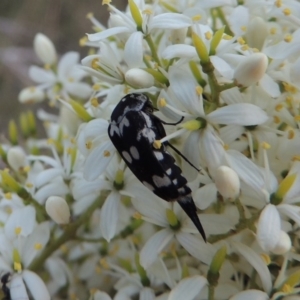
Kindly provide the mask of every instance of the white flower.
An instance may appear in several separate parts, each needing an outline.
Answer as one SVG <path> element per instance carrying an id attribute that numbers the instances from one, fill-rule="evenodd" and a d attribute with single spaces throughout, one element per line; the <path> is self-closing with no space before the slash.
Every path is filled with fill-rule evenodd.
<path id="1" fill-rule="evenodd" d="M 45 205 L 46 211 L 51 218 L 58 224 L 65 224 L 69 223 L 70 219 L 70 210 L 68 205 L 64 198 L 55 196 L 50 196 L 46 201 Z"/>
<path id="2" fill-rule="evenodd" d="M 45 64 L 53 64 L 56 62 L 57 58 L 56 50 L 54 45 L 50 39 L 42 33 L 39 33 L 35 36 L 33 44 L 36 54 L 41 61 Z"/>
<path id="3" fill-rule="evenodd" d="M 13 269 L 19 273 L 12 276 L 11 285 L 14 288 L 10 290 L 11 292 L 12 299 L 16 299 L 20 297 L 24 299 L 29 299 L 24 283 L 31 293 L 35 300 L 42 299 L 50 299 L 50 296 L 44 283 L 38 275 L 26 269 L 34 259 L 36 257 L 40 254 L 48 242 L 50 235 L 50 228 L 48 222 L 41 223 L 37 225 L 35 219 L 35 212 L 34 208 L 30 206 L 26 206 L 17 210 L 12 213 L 5 224 L 4 233 L 0 233 L 0 253 L 2 258 L 10 268 L 11 273 Z"/>
<path id="4" fill-rule="evenodd" d="M 249 86 L 259 81 L 263 76 L 264 75 L 268 65 L 268 60 L 266 55 L 262 53 L 255 53 L 251 55 L 246 57 L 243 61 L 239 63 L 234 73 L 234 77 L 238 84 L 244 86 Z"/>
<path id="5" fill-rule="evenodd" d="M 173 207 L 173 212 L 177 219 L 179 228 L 173 229 L 172 228 L 167 218 L 167 214 L 171 207 L 170 203 L 168 203 L 158 198 L 145 188 L 142 186 L 135 188 L 135 197 L 131 199 L 134 206 L 141 214 L 144 220 L 164 228 L 152 236 L 146 243 L 140 253 L 140 264 L 146 269 L 156 260 L 163 249 L 175 238 L 183 248 L 185 248 L 187 252 L 201 261 L 208 264 L 212 258 L 215 251 L 214 247 L 206 243 L 198 237 L 191 234 L 189 232 L 194 232 L 193 225 L 188 221 L 187 223 L 187 217 L 178 204 L 175 203 Z M 200 252 L 196 249 L 201 249 Z"/>
<path id="6" fill-rule="evenodd" d="M 57 72 L 55 72 L 51 69 L 46 69 L 35 66 L 31 66 L 29 70 L 29 74 L 30 78 L 38 84 L 35 88 L 36 88 L 36 92 L 40 91 L 44 91 L 49 99 L 53 102 L 59 96 L 66 100 L 70 99 L 73 95 L 80 98 L 87 98 L 91 93 L 91 88 L 88 84 L 80 81 L 87 75 L 84 71 L 80 69 L 78 64 L 79 58 L 79 53 L 75 52 L 68 52 L 61 58 L 57 65 Z M 30 95 L 26 96 L 25 91 L 21 91 L 20 95 L 19 97 L 20 101 L 24 101 L 29 102 L 25 99 L 30 99 Z M 40 94 L 33 94 L 33 99 L 40 100 L 42 98 Z"/>
<path id="7" fill-rule="evenodd" d="M 226 199 L 233 199 L 233 200 L 239 195 L 240 191 L 240 182 L 238 176 L 235 171 L 230 168 L 226 166 L 220 166 L 217 170 L 216 174 L 215 179 L 216 186 L 220 194 Z"/>

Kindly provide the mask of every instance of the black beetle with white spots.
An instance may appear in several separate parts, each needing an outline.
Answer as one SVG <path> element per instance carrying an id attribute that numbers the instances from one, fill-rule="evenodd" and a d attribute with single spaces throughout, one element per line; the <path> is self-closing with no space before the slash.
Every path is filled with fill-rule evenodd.
<path id="1" fill-rule="evenodd" d="M 182 208 L 195 225 L 205 241 L 206 236 L 197 214 L 197 209 L 191 195 L 191 190 L 187 185 L 187 181 L 182 175 L 181 169 L 177 166 L 173 157 L 167 150 L 167 146 L 171 146 L 178 153 L 179 151 L 167 141 L 162 143 L 160 147 L 155 147 L 153 142 L 161 140 L 166 134 L 163 124 L 167 124 L 153 114 L 154 109 L 152 103 L 146 95 L 142 94 L 133 93 L 124 96 L 115 108 L 111 116 L 111 122 L 108 128 L 108 134 L 112 142 L 122 158 L 133 173 L 143 184 L 159 197 L 167 201 L 177 201 Z"/>

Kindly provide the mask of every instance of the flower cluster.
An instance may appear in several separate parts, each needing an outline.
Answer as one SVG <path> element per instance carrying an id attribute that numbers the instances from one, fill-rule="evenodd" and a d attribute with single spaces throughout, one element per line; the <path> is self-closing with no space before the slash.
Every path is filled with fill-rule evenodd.
<path id="1" fill-rule="evenodd" d="M 105 0 L 110 15 L 107 28 L 89 14 L 94 31 L 80 41 L 80 45 L 88 47 L 89 55 L 79 61 L 79 53 L 71 52 L 59 57 L 51 40 L 39 32 L 34 39 L 34 49 L 43 66 L 31 66 L 29 75 L 36 85 L 23 89 L 19 95 L 19 101 L 24 104 L 47 101 L 58 109 L 59 115 L 53 115 L 40 108 L 36 116 L 30 111 L 21 114 L 18 127 L 15 121 L 10 121 L 7 139 L 1 139 L 0 202 L 0 274 L 4 299 L 75 299 L 106 300 L 112 299 L 183 300 L 299 299 L 300 287 L 300 108 L 300 42 L 300 3 L 295 0 L 242 1 L 226 0 L 155 1 L 129 0 L 127 10 L 122 12 Z M 133 175 L 114 147 L 108 135 L 108 128 L 112 112 L 123 96 L 132 93 L 142 93 L 148 96 L 156 110 L 155 115 L 168 123 L 179 123 L 175 126 L 165 126 L 167 134 L 160 142 L 168 142 L 180 150 L 182 156 L 170 149 L 188 183 L 207 237 L 207 243 L 203 240 L 191 221 L 176 202 L 171 203 L 158 198 Z M 46 138 L 37 138 L 37 118 L 44 123 Z"/>

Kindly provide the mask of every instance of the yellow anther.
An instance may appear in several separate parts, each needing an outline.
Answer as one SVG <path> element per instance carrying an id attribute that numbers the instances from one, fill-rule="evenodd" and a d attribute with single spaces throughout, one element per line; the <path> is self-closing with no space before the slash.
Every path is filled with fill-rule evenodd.
<path id="1" fill-rule="evenodd" d="M 139 219 L 137 220 L 142 219 L 142 215 L 138 212 L 136 212 L 133 214 L 133 218 L 137 219 Z"/>
<path id="2" fill-rule="evenodd" d="M 30 166 L 25 166 L 24 168 L 23 166 L 23 170 L 26 174 L 27 173 L 31 170 Z"/>
<path id="3" fill-rule="evenodd" d="M 134 245 L 139 245 L 141 241 L 139 237 L 137 236 L 132 236 L 130 237 L 132 242 L 133 242 Z"/>
<path id="4" fill-rule="evenodd" d="M 155 140 L 153 143 L 153 147 L 156 149 L 160 149 L 162 144 L 160 141 L 161 140 Z"/>
<path id="5" fill-rule="evenodd" d="M 275 6 L 278 8 L 282 6 L 282 0 L 276 0 L 275 2 Z"/>
<path id="6" fill-rule="evenodd" d="M 300 155 L 296 155 L 292 157 L 292 161 L 300 161 Z"/>
<path id="7" fill-rule="evenodd" d="M 271 148 L 271 145 L 270 144 L 266 142 L 262 142 L 262 144 L 261 144 L 263 148 L 263 149 L 267 150 Z"/>
<path id="8" fill-rule="evenodd" d="M 98 107 L 99 105 L 97 98 L 93 97 L 90 101 L 92 106 L 94 107 Z"/>
<path id="9" fill-rule="evenodd" d="M 246 32 L 247 28 L 246 26 L 242 26 L 240 27 L 243 32 Z"/>
<path id="10" fill-rule="evenodd" d="M 244 45 L 246 43 L 245 40 L 241 37 L 240 36 L 237 40 L 237 41 L 240 45 Z"/>
<path id="11" fill-rule="evenodd" d="M 118 245 L 114 245 L 114 246 L 109 252 L 110 256 L 115 256 L 118 252 L 120 250 L 120 246 Z"/>
<path id="12" fill-rule="evenodd" d="M 281 104 L 279 104 L 275 106 L 275 110 L 278 112 L 282 110 L 283 109 L 283 105 Z"/>
<path id="13" fill-rule="evenodd" d="M 22 231 L 22 228 L 20 227 L 16 227 L 15 229 L 15 233 L 16 235 L 20 235 Z"/>
<path id="14" fill-rule="evenodd" d="M 40 243 L 35 243 L 34 248 L 36 250 L 40 250 L 42 248 L 42 244 Z"/>
<path id="15" fill-rule="evenodd" d="M 18 272 L 21 272 L 22 271 L 22 267 L 21 263 L 17 262 L 14 262 L 14 270 Z"/>
<path id="16" fill-rule="evenodd" d="M 289 140 L 294 139 L 295 135 L 295 131 L 292 129 L 291 128 L 288 132 L 288 139 L 291 139 Z"/>
<path id="17" fill-rule="evenodd" d="M 295 117 L 294 115 L 294 119 L 297 123 L 298 122 L 300 121 L 300 115 L 296 115 Z"/>
<path id="18" fill-rule="evenodd" d="M 288 8 L 287 8 L 283 9 L 283 11 L 284 15 L 288 16 L 291 15 L 291 10 Z"/>
<path id="19" fill-rule="evenodd" d="M 290 285 L 286 284 L 284 284 L 281 289 L 281 291 L 287 294 L 290 294 L 293 290 L 293 289 Z"/>
<path id="20" fill-rule="evenodd" d="M 27 188 L 32 188 L 33 186 L 33 184 L 29 182 L 27 182 L 26 185 Z"/>
<path id="21" fill-rule="evenodd" d="M 101 274 L 102 271 L 100 267 L 98 266 L 95 267 L 95 271 L 97 274 Z"/>
<path id="22" fill-rule="evenodd" d="M 272 27 L 270 29 L 270 34 L 273 35 L 277 33 L 277 29 L 278 28 Z"/>
<path id="23" fill-rule="evenodd" d="M 203 92 L 203 88 L 200 86 L 196 86 L 196 92 L 198 95 L 202 95 Z"/>
<path id="24" fill-rule="evenodd" d="M 54 145 L 55 143 L 56 142 L 52 139 L 50 137 L 47 141 L 48 144 L 50 145 Z"/>
<path id="25" fill-rule="evenodd" d="M 86 37 L 82 37 L 79 41 L 79 45 L 81 46 L 85 46 L 88 41 L 88 38 L 85 36 Z"/>
<path id="26" fill-rule="evenodd" d="M 9 193 L 5 193 L 4 196 L 6 200 L 11 200 L 12 198 L 12 194 L 8 192 Z"/>
<path id="27" fill-rule="evenodd" d="M 87 13 L 86 18 L 90 19 L 94 17 L 93 13 L 92 12 L 88 12 L 90 13 Z"/>
<path id="28" fill-rule="evenodd" d="M 231 40 L 233 37 L 229 35 L 225 34 L 224 34 L 222 38 L 225 40 Z"/>
<path id="29" fill-rule="evenodd" d="M 293 40 L 293 36 L 291 34 L 287 34 L 284 38 L 284 41 L 288 43 L 292 41 Z"/>
<path id="30" fill-rule="evenodd" d="M 49 70 L 51 70 L 51 64 L 45 64 L 44 67 L 44 69 Z"/>
<path id="31" fill-rule="evenodd" d="M 103 156 L 105 157 L 109 157 L 111 155 L 110 151 L 106 150 L 103 152 Z"/>
<path id="32" fill-rule="evenodd" d="M 280 124 L 281 123 L 281 119 L 277 116 L 273 116 L 273 120 L 275 124 Z"/>
<path id="33" fill-rule="evenodd" d="M 100 62 L 99 58 L 94 58 L 91 63 L 91 67 L 94 69 L 98 69 L 99 65 L 99 60 Z"/>
<path id="34" fill-rule="evenodd" d="M 59 249 L 60 249 L 62 253 L 67 254 L 69 250 L 67 246 L 66 245 L 62 245 Z"/>
<path id="35" fill-rule="evenodd" d="M 212 37 L 212 33 L 210 31 L 206 31 L 208 32 L 205 32 L 205 36 L 206 40 L 210 40 Z"/>
<path id="36" fill-rule="evenodd" d="M 102 5 L 109 5 L 111 2 L 111 0 L 103 0 L 102 3 Z"/>
<path id="37" fill-rule="evenodd" d="M 101 89 L 101 85 L 99 84 L 94 84 L 92 87 L 93 90 L 95 91 L 99 91 Z"/>
<path id="38" fill-rule="evenodd" d="M 103 259 L 100 259 L 100 264 L 103 268 L 108 269 L 109 269 L 109 265 L 106 259 L 105 258 L 101 258 Z"/>
<path id="39" fill-rule="evenodd" d="M 197 22 L 201 20 L 202 18 L 203 17 L 199 14 L 194 16 L 193 15 L 192 20 L 193 22 Z"/>
<path id="40" fill-rule="evenodd" d="M 229 145 L 228 144 L 224 144 L 223 146 L 224 150 L 229 150 Z"/>
<path id="41" fill-rule="evenodd" d="M 87 141 L 86 144 L 86 148 L 90 150 L 91 149 L 93 144 L 92 141 Z"/>
<path id="42" fill-rule="evenodd" d="M 164 107 L 168 104 L 167 103 L 165 99 L 166 98 L 161 98 L 158 100 L 158 104 L 160 107 Z"/>
<path id="43" fill-rule="evenodd" d="M 148 15 L 152 15 L 153 13 L 154 12 L 150 9 L 146 9 L 142 11 L 143 14 Z"/>
<path id="44" fill-rule="evenodd" d="M 271 261 L 270 256 L 265 253 L 263 253 L 262 255 L 261 253 L 261 257 L 267 266 L 268 265 L 272 262 Z"/>
<path id="45" fill-rule="evenodd" d="M 248 45 L 246 44 L 242 46 L 241 49 L 242 51 L 246 51 L 250 49 Z"/>

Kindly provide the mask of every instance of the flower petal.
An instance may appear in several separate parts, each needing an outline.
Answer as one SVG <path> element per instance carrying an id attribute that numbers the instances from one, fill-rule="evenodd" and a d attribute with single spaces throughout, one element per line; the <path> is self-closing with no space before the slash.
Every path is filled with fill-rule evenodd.
<path id="1" fill-rule="evenodd" d="M 219 108 L 208 115 L 207 118 L 210 122 L 220 124 L 226 124 L 224 125 L 232 124 L 246 126 L 257 125 L 265 123 L 268 119 L 268 116 L 262 109 L 255 105 L 248 103 L 238 103 Z"/>
<path id="2" fill-rule="evenodd" d="M 100 226 L 103 237 L 109 242 L 114 236 L 115 235 L 118 221 L 118 211 L 120 199 L 120 194 L 116 192 L 112 191 L 109 195 L 105 201 L 104 205 L 102 207 L 100 217 Z"/>
<path id="3" fill-rule="evenodd" d="M 207 283 L 207 282 L 206 278 L 202 276 L 196 275 L 196 276 L 185 278 L 178 283 L 172 290 L 169 296 L 168 300 L 183 300 L 181 299 L 188 300 L 193 300 L 199 294 L 202 289 Z"/>
<path id="4" fill-rule="evenodd" d="M 34 300 L 42 300 L 40 299 L 46 300 L 51 299 L 50 295 L 45 284 L 42 280 L 37 274 L 33 272 L 28 270 L 24 270 L 23 273 L 23 277 L 24 281 Z M 19 299 L 17 298 L 12 298 L 15 299 Z M 19 298 L 22 299 L 24 298 Z"/>
<path id="5" fill-rule="evenodd" d="M 269 294 L 272 288 L 272 282 L 270 273 L 267 266 L 266 265 L 262 258 L 253 250 L 244 244 L 235 242 L 234 244 L 233 242 L 233 247 L 242 255 L 257 272 L 259 274 L 262 284 L 264 290 Z"/>
<path id="6" fill-rule="evenodd" d="M 269 251 L 273 249 L 278 242 L 280 237 L 281 223 L 280 216 L 275 206 L 271 204 L 268 204 L 263 210 L 260 215 L 258 222 L 257 229 L 257 241 L 264 251 Z"/>
<path id="7" fill-rule="evenodd" d="M 140 253 L 140 264 L 146 269 L 153 263 L 154 263 L 157 258 L 159 254 L 168 243 L 170 242 L 174 235 L 173 232 L 168 229 L 164 229 L 154 234 L 146 243 Z"/>

